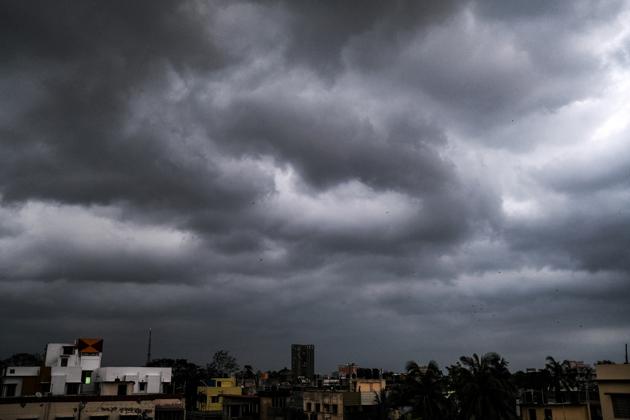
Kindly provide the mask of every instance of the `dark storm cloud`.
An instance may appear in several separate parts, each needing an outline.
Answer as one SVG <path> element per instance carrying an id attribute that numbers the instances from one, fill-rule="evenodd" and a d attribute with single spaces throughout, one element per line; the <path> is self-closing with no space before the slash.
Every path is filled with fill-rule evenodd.
<path id="1" fill-rule="evenodd" d="M 155 2 L 148 10 L 139 3 L 116 2 L 105 4 L 98 2 L 43 2 L 38 5 L 8 1 L 3 26 L 3 49 L 7 78 L 17 77 L 26 70 L 36 99 L 2 129 L 3 145 L 1 175 L 4 180 L 1 190 L 4 199 L 10 201 L 37 198 L 73 203 L 105 203 L 128 200 L 140 204 L 174 207 L 217 206 L 232 206 L 255 192 L 259 186 L 213 185 L 220 176 L 205 156 L 192 156 L 184 162 L 169 149 L 186 140 L 186 120 L 180 120 L 168 127 L 171 145 L 155 132 L 159 116 L 148 115 L 135 130 L 127 130 L 129 105 L 146 90 L 159 90 L 169 83 L 166 74 L 170 68 L 175 72 L 207 72 L 220 67 L 223 61 L 221 52 L 217 51 L 205 29 L 204 14 L 197 11 L 194 3 Z"/>
<path id="2" fill-rule="evenodd" d="M 376 0 L 327 3 L 304 0 L 306 1 L 287 1 L 283 3 L 291 13 L 290 27 L 292 35 L 288 50 L 288 57 L 297 61 L 326 75 L 337 74 L 342 66 L 342 50 L 353 38 L 368 33 L 376 32 L 383 38 L 381 42 L 396 44 L 397 38 L 407 36 L 409 32 L 435 24 L 446 18 L 457 6 L 455 1 L 431 1 L 417 2 L 406 0 L 398 0 L 383 2 Z"/>
<path id="3" fill-rule="evenodd" d="M 407 360 L 436 358 L 444 365 L 469 352 L 500 351 L 518 367 L 540 365 L 547 354 L 591 360 L 606 358 L 628 330 L 629 217 L 626 134 L 623 103 L 627 93 L 627 37 L 613 35 L 624 27 L 623 3 L 565 2 L 328 2 L 314 1 L 224 2 L 4 2 L 0 27 L 0 316 L 14 320 L 3 331 L 1 353 L 38 350 L 47 341 L 69 340 L 78 335 L 104 335 L 111 363 L 143 363 L 125 349 L 144 346 L 142 330 L 153 327 L 160 356 L 188 357 L 204 363 L 218 347 L 231 349 L 242 360 L 265 369 L 287 365 L 290 342 L 314 342 L 318 349 L 318 371 L 346 361 L 398 369 Z"/>

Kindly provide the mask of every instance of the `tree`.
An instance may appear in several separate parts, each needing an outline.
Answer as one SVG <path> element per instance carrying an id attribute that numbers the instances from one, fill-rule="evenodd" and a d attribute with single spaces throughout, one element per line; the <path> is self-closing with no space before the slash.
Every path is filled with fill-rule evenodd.
<path id="1" fill-rule="evenodd" d="M 459 362 L 448 369 L 451 381 L 458 405 L 458 417 L 462 420 L 509 420 L 516 419 L 516 389 L 511 380 L 511 375 L 507 367 L 508 363 L 499 355 L 495 353 L 487 353 L 480 358 L 476 353 L 471 357 L 462 356 Z"/>
<path id="2" fill-rule="evenodd" d="M 220 350 L 215 352 L 212 358 L 212 362 L 207 365 L 207 372 L 210 377 L 227 377 L 231 376 L 239 370 L 239 366 L 236 360 L 236 358 L 229 354 L 229 352 L 225 350 Z"/>
<path id="3" fill-rule="evenodd" d="M 413 415 L 419 417 L 423 420 L 441 420 L 448 419 L 451 413 L 450 402 L 447 397 L 446 380 L 439 367 L 435 361 L 430 361 L 426 367 L 422 367 L 412 360 L 406 364 L 406 373 L 404 381 L 396 387 L 392 399 L 394 405 L 401 406 L 410 406 L 412 410 Z"/>
<path id="4" fill-rule="evenodd" d="M 374 392 L 375 396 L 374 401 L 377 407 L 377 420 L 388 420 L 390 417 L 390 412 L 392 408 L 392 401 L 391 392 L 383 388 L 378 392 Z"/>
<path id="5" fill-rule="evenodd" d="M 549 383 L 550 390 L 554 391 L 556 399 L 556 402 L 563 402 L 563 391 L 570 391 L 576 384 L 576 372 L 570 368 L 568 360 L 561 362 L 555 360 L 551 355 L 546 358 L 545 370 L 549 373 L 550 385 Z"/>
<path id="6" fill-rule="evenodd" d="M 197 365 L 184 359 L 172 359 L 165 358 L 161 359 L 152 359 L 146 366 L 159 367 L 170 367 L 172 371 L 171 387 L 173 393 L 180 393 L 185 395 L 186 401 L 186 410 L 195 410 L 197 399 L 197 387 L 203 378 L 203 370 Z"/>
<path id="7" fill-rule="evenodd" d="M 32 353 L 17 353 L 10 356 L 10 357 L 0 361 L 0 367 L 15 366 L 40 366 L 43 361 L 42 355 L 38 353 L 30 354 Z"/>

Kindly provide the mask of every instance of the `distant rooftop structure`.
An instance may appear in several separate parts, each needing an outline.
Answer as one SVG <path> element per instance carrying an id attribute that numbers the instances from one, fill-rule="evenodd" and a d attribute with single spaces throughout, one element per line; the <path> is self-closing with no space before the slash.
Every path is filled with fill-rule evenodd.
<path id="1" fill-rule="evenodd" d="M 294 381 L 298 381 L 300 377 L 313 381 L 315 374 L 314 370 L 315 356 L 314 344 L 292 344 L 291 349 L 291 369 Z"/>

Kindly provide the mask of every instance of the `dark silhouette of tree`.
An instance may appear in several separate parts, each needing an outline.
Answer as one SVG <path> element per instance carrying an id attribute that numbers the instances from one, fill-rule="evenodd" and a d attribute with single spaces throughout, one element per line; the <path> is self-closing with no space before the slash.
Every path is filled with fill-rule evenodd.
<path id="1" fill-rule="evenodd" d="M 225 350 L 219 350 L 213 354 L 211 363 L 207 365 L 208 376 L 213 377 L 229 377 L 235 374 L 239 370 L 239 366 L 236 360 L 236 358 L 229 354 L 229 352 Z"/>
<path id="2" fill-rule="evenodd" d="M 448 369 L 452 386 L 457 402 L 458 418 L 462 420 L 509 420 L 516 419 L 516 389 L 512 382 L 510 373 L 507 367 L 508 363 L 499 355 L 495 353 L 487 353 L 480 358 L 476 353 L 471 357 L 462 356 L 459 362 Z"/>
<path id="3" fill-rule="evenodd" d="M 390 413 L 393 406 L 392 397 L 391 392 L 385 389 L 381 389 L 380 392 L 375 392 L 375 397 L 374 401 L 376 405 L 377 409 L 377 420 L 390 420 Z"/>
<path id="4" fill-rule="evenodd" d="M 523 392 L 522 396 L 526 402 L 531 402 L 546 403 L 545 393 L 547 392 L 550 386 L 550 373 L 546 370 L 536 370 L 538 371 L 528 372 L 519 371 L 513 374 L 513 381 L 516 387 Z"/>
<path id="5" fill-rule="evenodd" d="M 422 367 L 412 360 L 406 364 L 406 373 L 404 381 L 397 387 L 393 399 L 396 406 L 407 406 L 411 407 L 413 415 L 419 417 L 423 420 L 444 420 L 450 418 L 452 409 L 451 411 L 450 403 L 447 397 L 446 379 L 435 361 L 430 361 L 426 367 Z"/>
<path id="6" fill-rule="evenodd" d="M 577 374 L 574 370 L 570 368 L 569 362 L 565 360 L 561 362 L 555 360 L 552 356 L 547 356 L 545 368 L 549 375 L 550 382 L 549 384 L 549 388 L 554 391 L 556 402 L 563 402 L 564 400 L 563 391 L 569 391 L 576 386 L 576 378 Z"/>
<path id="7" fill-rule="evenodd" d="M 164 358 L 162 359 L 152 359 L 146 366 L 159 367 L 169 367 L 172 369 L 171 390 L 166 390 L 178 394 L 184 394 L 186 399 L 186 410 L 195 410 L 197 399 L 197 386 L 202 384 L 204 377 L 204 372 L 201 367 L 184 359 L 172 359 Z"/>
<path id="8" fill-rule="evenodd" d="M 40 366 L 43 362 L 43 358 L 41 354 L 37 353 L 33 354 L 29 353 L 17 353 L 3 360 L 0 360 L 0 370 L 6 367 L 11 366 Z"/>

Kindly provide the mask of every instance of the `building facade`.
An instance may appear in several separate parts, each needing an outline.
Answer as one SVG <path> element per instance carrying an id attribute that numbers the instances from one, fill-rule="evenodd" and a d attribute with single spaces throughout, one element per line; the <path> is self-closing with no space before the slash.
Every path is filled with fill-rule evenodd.
<path id="1" fill-rule="evenodd" d="M 225 377 L 223 378 L 212 378 L 207 384 L 207 386 L 199 386 L 197 390 L 199 397 L 197 404 L 197 410 L 203 412 L 209 412 L 222 413 L 224 396 L 231 395 L 242 395 L 242 388 L 237 386 L 234 378 Z"/>
<path id="2" fill-rule="evenodd" d="M 630 364 L 600 364 L 596 366 L 596 380 L 598 384 L 603 420 L 630 419 Z"/>
<path id="3" fill-rule="evenodd" d="M 333 390 L 311 390 L 303 392 L 303 410 L 308 420 L 331 420 L 376 419 L 378 416 L 378 409 L 375 403 L 375 394 L 372 394 L 369 401 L 365 400 L 364 395 L 360 392 Z"/>
<path id="4" fill-rule="evenodd" d="M 302 378 L 312 381 L 315 375 L 315 371 L 314 367 L 315 363 L 315 354 L 314 345 L 310 344 L 293 344 L 291 347 L 291 369 L 294 381 L 298 381 Z"/>
<path id="5" fill-rule="evenodd" d="M 151 367 L 101 367 L 103 339 L 79 339 L 72 343 L 52 343 L 47 345 L 44 359 L 41 366 L 7 366 L 2 373 L 0 408 L 0 419 L 7 420 L 184 420 L 185 401 L 183 396 L 163 393 L 171 381 L 171 368 Z"/>

